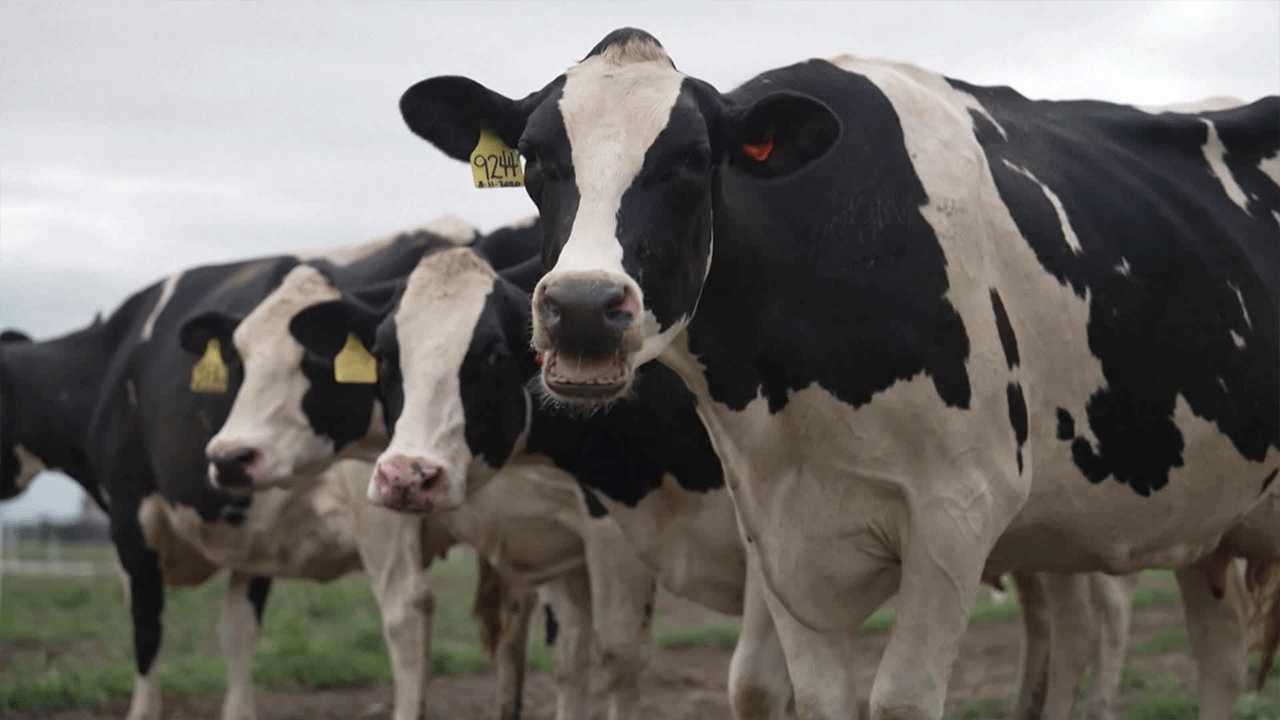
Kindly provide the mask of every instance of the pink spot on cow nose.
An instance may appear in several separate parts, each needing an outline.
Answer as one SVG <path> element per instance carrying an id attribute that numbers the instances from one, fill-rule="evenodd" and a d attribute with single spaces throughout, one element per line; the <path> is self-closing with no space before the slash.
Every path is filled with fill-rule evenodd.
<path id="1" fill-rule="evenodd" d="M 446 490 L 443 468 L 420 459 L 396 455 L 381 461 L 376 468 L 375 479 L 380 504 L 391 509 L 407 512 L 427 512 L 437 503 Z"/>

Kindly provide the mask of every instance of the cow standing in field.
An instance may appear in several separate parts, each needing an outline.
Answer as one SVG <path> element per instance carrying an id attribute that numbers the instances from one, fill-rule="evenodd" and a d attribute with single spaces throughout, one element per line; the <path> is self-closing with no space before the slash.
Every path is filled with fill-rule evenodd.
<path id="1" fill-rule="evenodd" d="M 450 483 L 465 484 L 498 468 L 570 473 L 583 486 L 589 512 L 612 517 L 666 590 L 721 612 L 743 616 L 740 638 L 730 666 L 729 691 L 734 718 L 784 718 L 791 690 L 778 639 L 747 563 L 720 466 L 694 410 L 693 399 L 674 374 L 658 364 L 644 366 L 632 396 L 590 416 L 567 414 L 538 403 L 525 387 L 537 374 L 537 360 L 529 345 L 529 294 L 467 249 L 457 249 L 425 258 L 407 279 L 399 304 L 374 308 L 352 296 L 313 305 L 292 320 L 292 332 L 320 357 L 334 353 L 348 333 L 376 339 L 373 351 L 387 370 L 379 378 L 380 392 L 416 414 L 398 421 L 396 436 L 371 482 L 370 496 L 389 507 L 409 512 L 429 511 L 454 491 Z M 1136 577 L 1115 578 L 1099 573 L 1061 576 L 1018 571 L 1013 574 L 1027 630 L 1021 688 L 1012 718 L 1040 718 L 1047 694 L 1076 691 L 1087 663 L 1095 667 L 1088 702 L 1092 717 L 1111 718 L 1127 648 L 1129 617 Z M 1226 585 L 1234 603 L 1244 598 L 1238 582 Z M 1197 657 L 1203 668 L 1224 661 L 1222 657 Z M 1245 657 L 1242 647 L 1224 659 L 1229 664 Z M 499 422 L 500 418 L 524 418 L 524 422 Z"/>
<path id="2" fill-rule="evenodd" d="M 524 154 L 526 187 L 546 223 L 545 274 L 532 296 L 533 345 L 542 353 L 541 383 L 552 398 L 571 404 L 609 403 L 631 392 L 639 365 L 658 358 L 690 387 L 724 468 L 750 560 L 757 565 L 794 682 L 800 719 L 846 720 L 856 714 L 857 692 L 845 673 L 852 630 L 895 591 L 898 614 L 870 695 L 873 720 L 940 718 L 952 663 L 981 576 L 1011 569 L 1127 573 L 1150 566 L 1178 569 L 1185 600 L 1210 644 L 1239 632 L 1239 616 L 1209 590 L 1234 554 L 1246 554 L 1252 587 L 1280 547 L 1236 543 L 1232 528 L 1273 494 L 1280 460 L 1280 97 L 1209 113 L 1152 113 L 1111 103 L 1031 101 L 1007 88 L 978 87 L 904 64 L 845 57 L 805 62 L 761 74 L 727 95 L 677 70 L 660 43 L 643 31 L 625 29 L 609 34 L 578 64 L 537 92 L 515 101 L 460 76 L 427 79 L 407 91 L 400 105 L 410 128 L 448 154 L 464 160 L 485 129 Z M 1224 717 L 1226 709 L 1201 707 L 1203 717 Z"/>
<path id="3" fill-rule="evenodd" d="M 588 680 L 594 646 L 610 698 L 609 718 L 632 718 L 638 698 L 638 678 L 648 654 L 651 606 L 656 583 L 611 521 L 591 514 L 573 477 L 532 468 L 502 474 L 492 482 L 470 488 L 465 500 L 443 512 L 402 517 L 425 518 L 443 530 L 449 541 L 470 543 L 513 591 L 480 592 L 476 609 L 483 619 L 498 661 L 497 690 L 500 720 L 519 717 L 529 611 L 535 604 L 532 590 L 538 587 L 558 621 L 553 648 L 558 720 L 587 717 Z M 215 326 L 219 341 L 243 357 L 244 380 L 224 424 L 208 441 L 209 472 L 217 484 L 257 490 L 295 481 L 298 468 L 321 468 L 342 458 L 370 460 L 383 453 L 400 409 L 381 406 L 371 380 L 401 379 L 398 370 L 380 362 L 366 380 L 339 379 L 341 360 L 335 358 L 353 341 L 363 348 L 374 345 L 369 333 L 339 331 L 331 353 L 308 352 L 290 333 L 291 318 L 314 307 L 351 299 L 341 307 L 390 306 L 402 283 L 339 285 L 313 267 L 301 266 L 288 273 L 277 289 L 243 318 L 204 316 L 189 321 L 184 334 Z M 539 258 L 503 270 L 528 293 L 542 273 Z M 453 338 L 449 317 L 437 317 L 438 324 L 426 332 Z M 506 415 L 491 419 L 500 428 L 519 426 L 524 420 Z M 333 329 L 349 327 L 345 315 L 332 318 Z M 541 225 L 525 223 L 520 231 L 539 234 Z M 374 466 L 366 465 L 365 488 Z M 402 539 L 408 549 L 416 538 Z"/>
<path id="4" fill-rule="evenodd" d="M 128 720 L 151 720 L 162 716 L 153 665 L 161 642 L 164 587 L 201 584 L 223 566 L 231 569 L 219 633 L 229 668 L 223 720 L 255 718 L 251 671 L 253 650 L 272 575 L 328 580 L 363 567 L 372 575 L 395 673 L 395 720 L 412 720 L 422 715 L 423 688 L 428 670 L 432 596 L 423 576 L 429 559 L 406 540 L 440 535 L 435 523 L 385 512 L 362 501 L 368 466 L 347 461 L 297 488 L 249 495 L 214 486 L 205 472 L 205 443 L 227 414 L 243 371 L 235 347 L 212 342 L 207 323 L 184 332 L 184 340 L 198 350 L 205 370 L 194 390 L 193 358 L 178 345 L 179 327 L 190 316 L 247 314 L 299 264 L 322 269 L 337 282 L 372 282 L 393 277 L 397 267 L 411 267 L 427 249 L 476 241 L 473 229 L 447 218 L 422 230 L 327 254 L 279 256 L 184 270 L 133 295 L 104 321 L 56 339 L 34 343 L 10 331 L 1 345 L 3 495 L 14 493 L 42 467 L 57 468 L 76 479 L 109 513 L 112 537 L 126 576 L 138 672 Z M 525 257 L 535 235 L 523 235 Z"/>

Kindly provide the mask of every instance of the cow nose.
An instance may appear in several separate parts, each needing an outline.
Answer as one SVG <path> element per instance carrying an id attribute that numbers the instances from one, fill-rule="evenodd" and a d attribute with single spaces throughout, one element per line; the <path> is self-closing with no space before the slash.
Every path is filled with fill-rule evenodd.
<path id="1" fill-rule="evenodd" d="M 540 321 L 559 352 L 593 358 L 610 357 L 618 351 L 623 334 L 631 324 L 634 317 L 626 288 L 616 283 L 601 279 L 584 279 L 564 278 L 548 284 L 541 296 L 537 309 Z"/>
<path id="2" fill-rule="evenodd" d="M 259 452 L 253 448 L 243 447 L 224 452 L 214 453 L 209 454 L 209 460 L 216 471 L 217 479 L 219 484 L 224 486 L 247 485 L 252 483 L 247 468 L 259 459 Z"/>
<path id="3" fill-rule="evenodd" d="M 424 512 L 431 509 L 444 491 L 444 472 L 442 468 L 422 460 L 398 456 L 393 456 L 378 463 L 375 472 L 375 493 L 371 493 L 375 501 L 387 507 L 399 510 Z"/>

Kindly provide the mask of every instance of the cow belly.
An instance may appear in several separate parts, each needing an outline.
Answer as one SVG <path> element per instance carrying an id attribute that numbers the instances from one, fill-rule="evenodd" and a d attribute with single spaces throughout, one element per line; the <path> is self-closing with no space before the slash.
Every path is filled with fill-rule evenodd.
<path id="1" fill-rule="evenodd" d="M 328 475 L 324 481 L 289 490 L 271 489 L 255 493 L 243 523 L 235 526 L 225 522 L 205 523 L 193 509 L 155 498 L 157 508 L 147 515 L 153 527 L 161 521 L 167 530 L 214 564 L 250 574 L 328 581 L 360 568 L 361 564 L 356 548 L 353 503 L 360 502 Z M 367 479 L 367 469 L 361 474 Z"/>
<path id="2" fill-rule="evenodd" d="M 704 493 L 682 490 L 672 476 L 666 476 L 663 487 L 647 495 L 635 508 L 602 497 L 608 510 L 641 560 L 653 572 L 664 589 L 673 594 L 726 614 L 738 615 L 742 614 L 746 567 L 746 559 L 731 500 L 726 490 L 720 489 Z"/>
<path id="3" fill-rule="evenodd" d="M 440 515 L 440 520 L 453 536 L 473 547 L 510 581 L 532 585 L 540 584 L 586 562 L 582 538 L 584 518 L 576 482 L 572 477 L 552 468 L 513 467 L 499 472 L 494 478 L 471 493 L 460 509 Z"/>
<path id="4" fill-rule="evenodd" d="M 1174 417 L 1184 438 L 1183 465 L 1170 470 L 1168 483 L 1144 497 L 1111 476 L 1094 485 L 1086 479 L 1072 461 L 1069 444 L 1045 433 L 1035 439 L 1032 492 L 1023 508 L 997 544 L 990 563 L 991 569 L 1016 567 L 1060 571 L 1106 571 L 1117 575 L 1151 567 L 1178 568 L 1208 552 L 1257 505 L 1270 501 L 1260 496 L 1264 478 L 1280 464 L 1280 453 L 1273 449 L 1261 463 L 1242 458 L 1231 442 L 1211 425 L 1195 417 L 1180 398 Z M 1256 518 L 1267 514 L 1264 509 L 1251 514 Z M 1266 537 L 1259 542 L 1276 544 Z"/>

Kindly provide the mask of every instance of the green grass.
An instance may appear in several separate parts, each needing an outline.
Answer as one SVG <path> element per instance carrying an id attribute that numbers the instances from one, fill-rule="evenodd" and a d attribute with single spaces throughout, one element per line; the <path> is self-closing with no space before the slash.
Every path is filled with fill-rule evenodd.
<path id="1" fill-rule="evenodd" d="M 130 696 L 133 680 L 131 627 L 110 547 L 59 548 L 60 559 L 90 561 L 104 568 L 103 575 L 87 578 L 49 578 L 6 575 L 0 585 L 0 715 L 5 711 L 92 706 Z M 274 583 L 255 657 L 255 683 L 264 690 L 351 687 L 392 679 L 383 641 L 379 613 L 365 576 L 357 573 L 326 584 L 285 580 Z M 224 690 L 225 669 L 215 630 L 225 588 L 220 578 L 194 588 L 167 591 L 163 645 L 157 667 L 159 687 L 165 695 L 219 696 Z M 479 626 L 469 614 L 474 592 L 475 563 L 469 552 L 436 563 L 430 573 L 437 593 L 431 664 L 438 675 L 487 671 L 491 664 L 479 646 Z M 1127 716 L 1139 720 L 1194 717 L 1194 692 L 1149 671 L 1127 667 L 1122 683 L 1127 697 L 1136 697 Z M 656 646 L 672 649 L 699 647 L 731 651 L 739 637 L 737 621 L 719 620 L 697 624 L 669 624 L 660 612 L 653 632 Z M 1275 668 L 1265 693 L 1243 695 L 1233 720 L 1259 720 L 1280 718 L 1280 668 Z M 1179 595 L 1169 573 L 1147 572 L 1134 600 L 1136 609 L 1177 601 Z M 975 602 L 971 624 L 1008 622 L 1019 616 L 1015 596 L 998 605 L 984 586 Z M 1185 629 L 1173 627 L 1155 634 L 1133 650 L 1135 655 L 1160 654 L 1186 647 Z M 961 720 L 1000 717 L 1009 706 L 1009 697 L 972 699 L 954 718 Z M 531 671 L 548 671 L 551 666 L 538 613 L 527 652 Z M 894 611 L 884 608 L 866 620 L 859 632 L 884 632 L 892 625 Z M 7 547 L 7 557 L 44 558 L 44 546 Z"/>
<path id="2" fill-rule="evenodd" d="M 92 578 L 54 578 L 5 575 L 0 591 L 0 711 L 90 705 L 131 694 L 134 672 L 131 626 L 121 584 L 113 570 Z M 278 579 L 267 602 L 262 635 L 255 649 L 254 680 L 263 689 L 337 688 L 391 680 L 391 671 L 382 636 L 380 615 L 365 575 L 354 574 L 326 584 Z M 224 690 L 225 671 L 216 631 L 225 586 L 221 577 L 194 588 L 167 590 L 163 641 L 156 675 L 163 694 L 219 696 Z M 430 573 L 437 591 L 431 664 L 441 674 L 487 671 L 491 664 L 479 645 L 479 626 L 469 614 L 474 592 L 474 559 L 467 555 L 437 562 Z M 539 621 L 530 635 L 529 668 L 538 672 L 551 669 Z"/>

